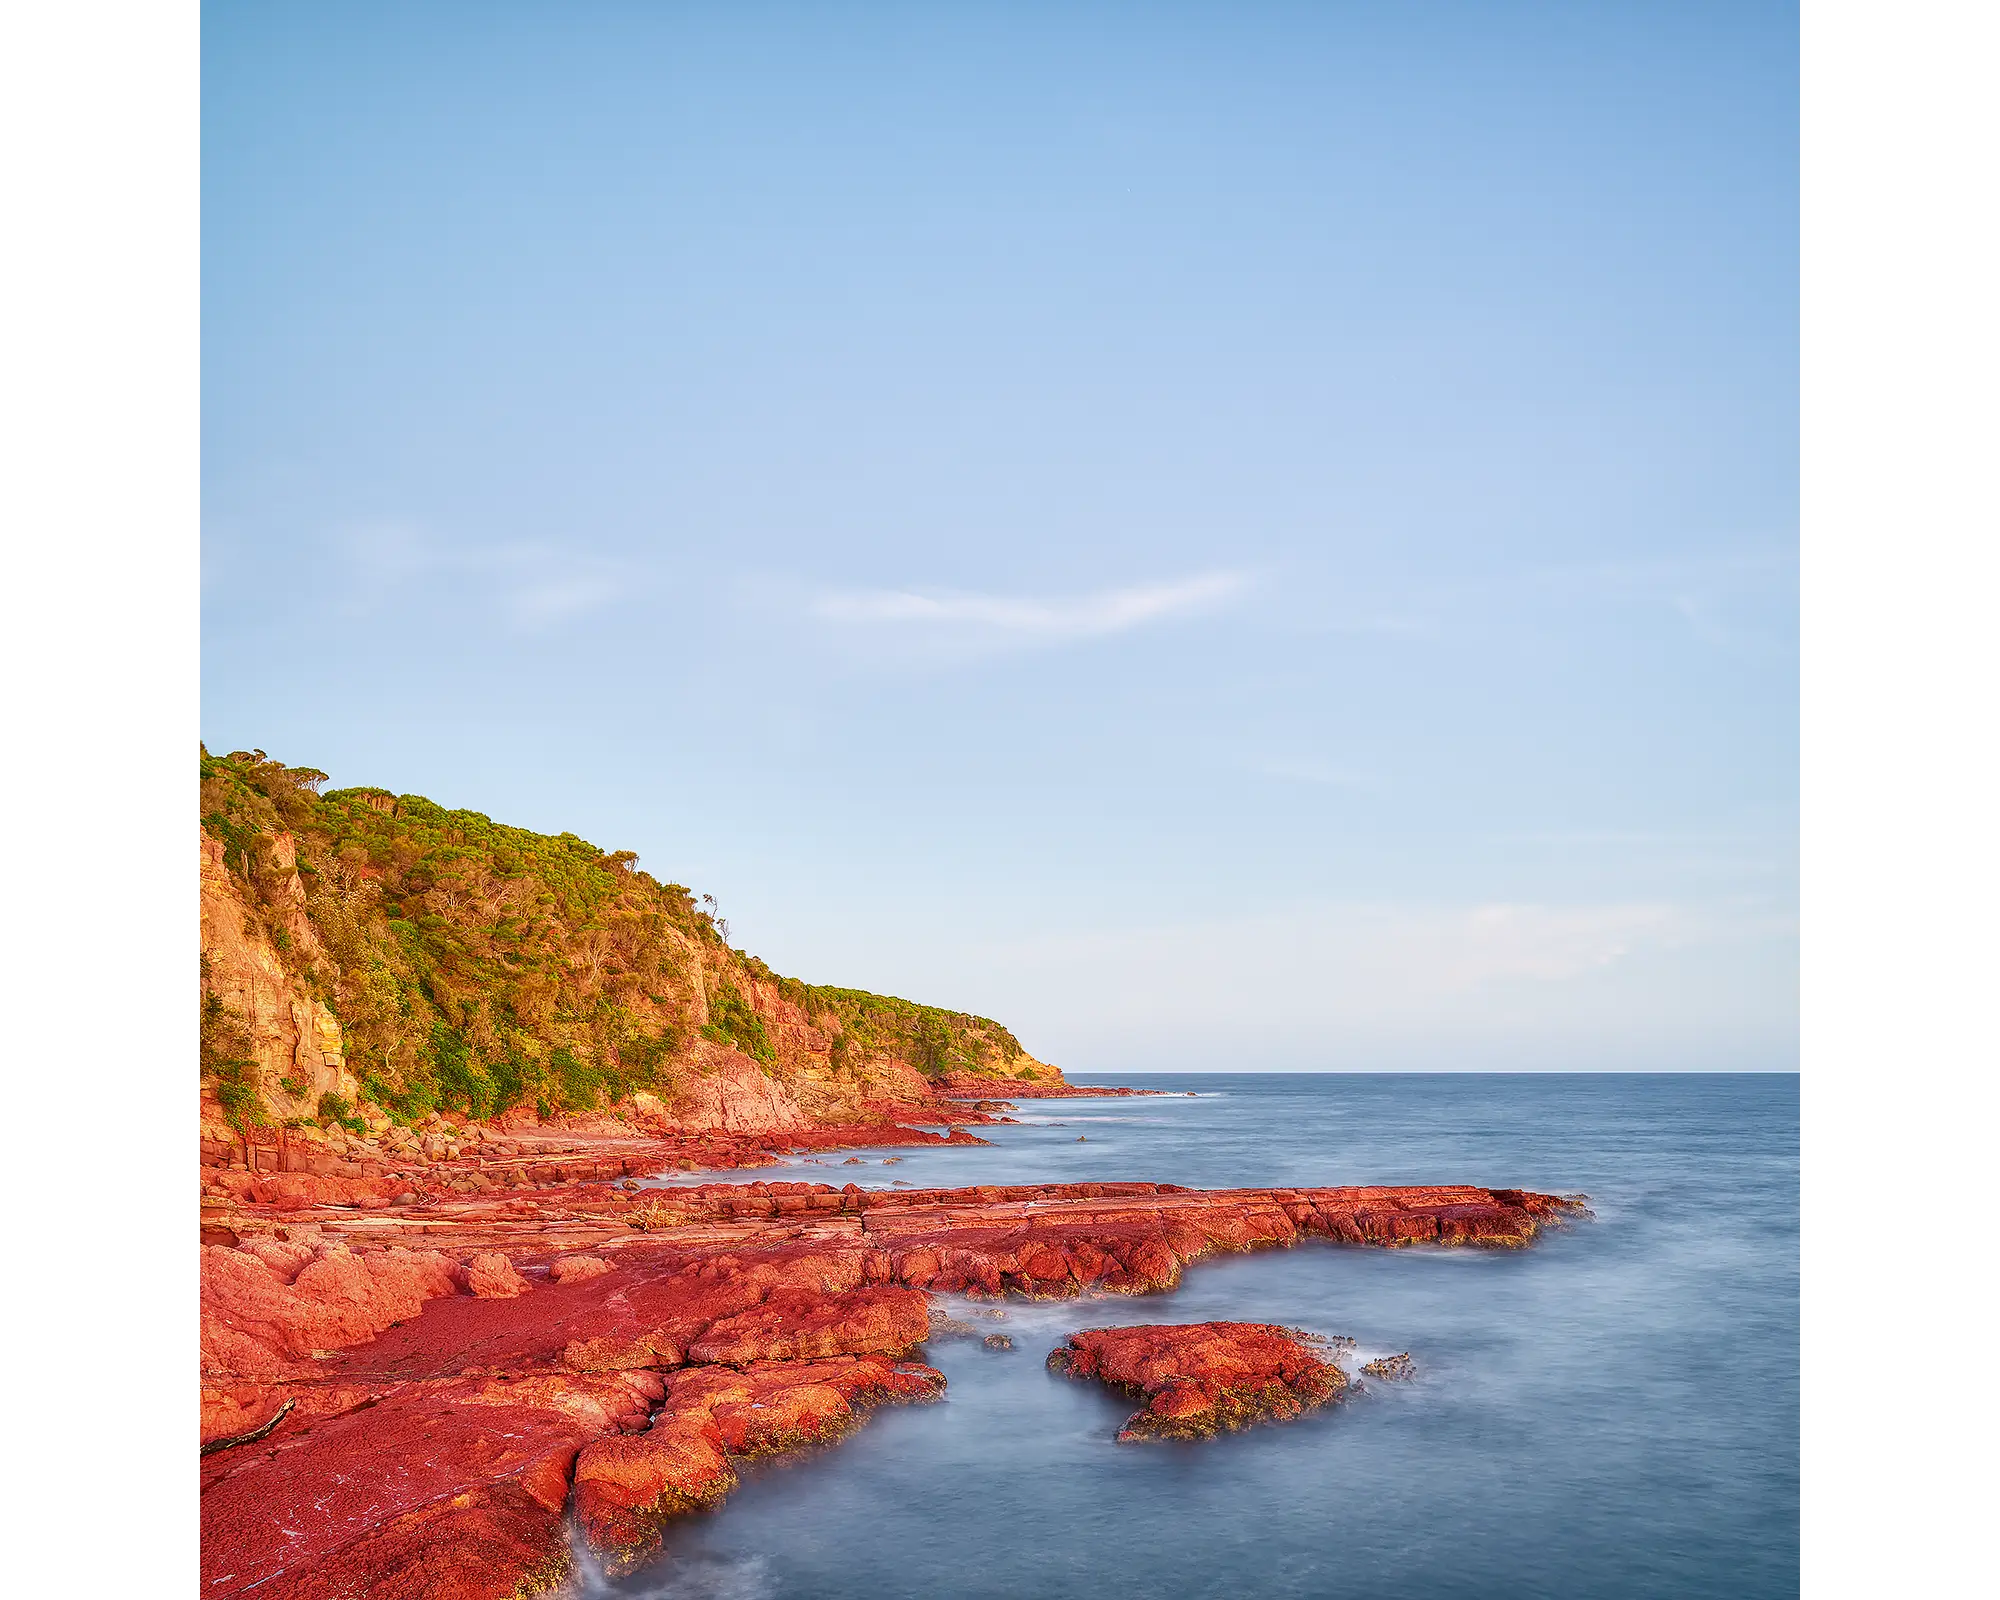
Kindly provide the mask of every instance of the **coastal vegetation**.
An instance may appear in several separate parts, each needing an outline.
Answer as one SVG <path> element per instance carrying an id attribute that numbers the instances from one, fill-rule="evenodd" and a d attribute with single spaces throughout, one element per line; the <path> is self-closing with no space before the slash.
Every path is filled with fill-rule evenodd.
<path id="1" fill-rule="evenodd" d="M 239 1130 L 266 1120 L 257 1090 L 257 1068 L 248 1034 L 241 1018 L 211 986 L 210 959 L 204 951 L 201 960 L 202 993 L 199 1030 L 201 1080 L 214 1094 L 227 1120 Z"/>
<path id="2" fill-rule="evenodd" d="M 720 1045 L 772 1071 L 814 1069 L 840 1079 L 899 1064 L 933 1079 L 946 1073 L 1003 1074 L 1036 1068 L 1011 1032 L 992 1020 L 853 989 L 804 984 L 731 947 L 714 899 L 643 870 L 632 850 L 608 851 L 571 833 L 548 835 L 370 786 L 324 792 L 328 774 L 250 750 L 217 756 L 201 748 L 200 818 L 245 906 L 246 932 L 265 939 L 302 993 L 336 1017 L 346 1061 L 363 1098 L 405 1123 L 445 1110 L 483 1119 L 527 1103 L 546 1113 L 608 1107 L 641 1090 L 670 1096 Z M 203 958 L 202 1079 L 239 1127 L 262 1119 L 249 1039 L 214 984 Z M 338 1094 L 320 1096 L 319 1120 L 349 1122 L 358 1109 Z M 283 1079 L 287 1093 L 304 1094 L 304 1083 Z"/>

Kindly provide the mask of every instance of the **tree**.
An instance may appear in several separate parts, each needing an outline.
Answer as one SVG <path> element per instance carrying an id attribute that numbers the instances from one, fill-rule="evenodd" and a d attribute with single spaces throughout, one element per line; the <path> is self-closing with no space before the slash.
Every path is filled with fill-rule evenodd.
<path id="1" fill-rule="evenodd" d="M 728 921 L 720 915 L 719 903 L 714 895 L 705 893 L 699 898 L 706 909 L 705 914 L 725 946 L 730 943 L 730 930 Z"/>

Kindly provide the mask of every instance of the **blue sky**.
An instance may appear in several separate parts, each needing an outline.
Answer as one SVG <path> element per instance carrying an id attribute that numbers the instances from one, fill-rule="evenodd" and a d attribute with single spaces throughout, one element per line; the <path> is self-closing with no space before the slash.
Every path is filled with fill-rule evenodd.
<path id="1" fill-rule="evenodd" d="M 1756 5 L 207 6 L 204 12 L 204 737 L 614 847 L 719 898 L 740 942 L 784 971 L 995 1014 L 1075 1076 L 1159 1068 L 1787 1068 L 1797 1065 L 1797 53 L 1794 9 Z"/>

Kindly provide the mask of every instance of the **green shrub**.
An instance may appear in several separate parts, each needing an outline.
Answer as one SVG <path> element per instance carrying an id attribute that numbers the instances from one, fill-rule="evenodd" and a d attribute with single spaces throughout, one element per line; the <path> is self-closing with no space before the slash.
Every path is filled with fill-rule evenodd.
<path id="1" fill-rule="evenodd" d="M 209 1084 L 228 1121 L 240 1131 L 252 1126 L 268 1124 L 269 1118 L 257 1089 L 258 1069 L 250 1054 L 249 1034 L 240 1017 L 218 994 L 206 987 L 207 964 L 204 956 L 200 1027 L 200 1063 L 202 1079 Z"/>
<path id="2" fill-rule="evenodd" d="M 768 1065 L 776 1063 L 776 1052 L 762 1021 L 748 1004 L 734 984 L 724 981 L 709 1002 L 710 1021 L 701 1029 L 704 1036 L 717 1043 L 731 1046 Z"/>
<path id="3" fill-rule="evenodd" d="M 429 1059 L 436 1076 L 439 1102 L 445 1107 L 478 1118 L 486 1118 L 503 1108 L 493 1077 L 474 1056 L 467 1041 L 440 1019 L 432 1024 L 429 1048 Z"/>
<path id="4" fill-rule="evenodd" d="M 670 1025 L 655 1034 L 630 1037 L 618 1046 L 618 1059 L 632 1081 L 642 1086 L 658 1086 L 669 1076 L 669 1062 L 685 1047 L 686 1037 L 680 1029 Z"/>
<path id="5" fill-rule="evenodd" d="M 607 1102 L 622 1098 L 631 1088 L 629 1076 L 615 1066 L 587 1060 L 578 1056 L 566 1045 L 552 1052 L 549 1065 L 554 1107 L 574 1112 L 598 1109 Z"/>

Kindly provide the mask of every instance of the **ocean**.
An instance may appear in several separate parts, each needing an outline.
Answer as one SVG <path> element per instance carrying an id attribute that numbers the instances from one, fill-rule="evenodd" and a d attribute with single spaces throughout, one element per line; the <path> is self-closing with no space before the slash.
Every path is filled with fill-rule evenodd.
<path id="1" fill-rule="evenodd" d="M 1036 1597 L 1339 1597 L 1356 1600 L 1696 1597 L 1737 1600 L 1797 1594 L 1799 1562 L 1798 1078 L 1794 1075 L 1213 1075 L 1128 1077 L 1173 1097 L 1021 1103 L 1022 1126 L 976 1130 L 995 1147 L 872 1151 L 858 1168 L 836 1153 L 785 1175 L 882 1186 L 1133 1179 L 1201 1186 L 1464 1182 L 1588 1194 L 1596 1219 L 1549 1232 L 1528 1251 L 1342 1248 L 1319 1242 L 1197 1264 L 1172 1295 L 1004 1305 L 1010 1353 L 958 1341 L 933 1343 L 928 1358 L 950 1381 L 941 1403 L 882 1409 L 839 1445 L 753 1466 L 721 1509 L 673 1525 L 658 1563 L 595 1594 L 649 1600 L 1026 1600 Z M 1129 1402 L 1046 1371 L 1044 1355 L 1080 1327 L 1220 1319 L 1275 1322 L 1356 1339 L 1348 1369 L 1376 1354 L 1410 1351 L 1419 1371 L 1409 1384 L 1365 1380 L 1363 1393 L 1298 1420 L 1192 1444 L 1114 1444 Z"/>

